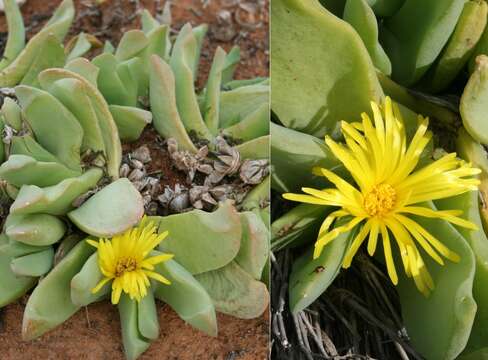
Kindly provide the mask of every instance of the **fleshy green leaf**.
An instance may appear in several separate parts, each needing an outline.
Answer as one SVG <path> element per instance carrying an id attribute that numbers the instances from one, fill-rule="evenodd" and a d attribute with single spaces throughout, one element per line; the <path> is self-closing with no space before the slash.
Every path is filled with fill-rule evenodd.
<path id="1" fill-rule="evenodd" d="M 56 185 L 44 188 L 40 188 L 33 185 L 24 185 L 20 190 L 15 200 L 10 209 L 10 214 L 22 214 L 45 213 L 53 215 L 64 215 L 73 208 L 72 203 L 77 197 L 94 188 L 103 175 L 102 169 L 94 168 L 88 171 L 79 177 L 66 179 Z"/>
<path id="2" fill-rule="evenodd" d="M 104 277 L 100 270 L 98 262 L 98 253 L 96 252 L 90 256 L 81 269 L 72 279 L 70 284 L 71 292 L 71 301 L 78 306 L 86 306 L 94 302 L 104 299 L 107 295 L 111 293 L 111 284 L 110 282 L 106 284 L 96 293 L 92 293 L 92 290 Z"/>
<path id="3" fill-rule="evenodd" d="M 75 274 L 79 272 L 84 263 L 95 250 L 94 248 L 84 241 L 80 241 L 69 253 L 46 277 L 41 280 L 29 298 L 25 309 L 22 327 L 22 336 L 24 340 L 32 340 L 42 335 L 65 321 L 79 310 L 79 306 L 75 305 L 71 302 L 70 291 L 70 286 L 71 280 Z"/>
<path id="4" fill-rule="evenodd" d="M 121 106 L 117 105 L 110 105 L 109 108 L 117 126 L 120 138 L 125 141 L 134 141 L 138 139 L 146 126 L 152 122 L 152 112 L 134 107 Z"/>
<path id="5" fill-rule="evenodd" d="M 68 213 L 68 217 L 75 225 L 88 234 L 99 237 L 110 238 L 131 228 L 139 222 L 144 213 L 144 207 L 142 197 L 127 178 L 121 178 L 108 185 L 94 195 L 78 208 Z"/>
<path id="6" fill-rule="evenodd" d="M 129 298 L 126 294 L 122 294 L 118 306 L 122 330 L 122 337 L 125 356 L 127 360 L 135 360 L 150 346 L 149 340 L 145 339 L 140 332 L 138 325 L 138 309 L 137 302 Z"/>
<path id="7" fill-rule="evenodd" d="M 271 64 L 272 77 L 271 82 L 272 89 L 271 108 L 283 124 L 287 127 L 318 136 L 322 136 L 334 131 L 340 120 L 354 121 L 360 113 L 370 110 L 370 101 L 379 102 L 383 95 L 375 73 L 375 69 L 360 37 L 352 27 L 326 10 L 315 0 L 308 1 L 292 0 L 278 0 L 273 3 L 271 11 L 271 46 L 273 50 L 273 60 Z"/>
<path id="8" fill-rule="evenodd" d="M 156 282 L 152 285 L 155 297 L 170 305 L 184 321 L 207 334 L 213 336 L 217 336 L 217 321 L 214 306 L 210 297 L 200 283 L 183 267 L 173 260 L 169 260 L 155 266 L 157 272 L 161 274 L 172 283 L 167 285 Z M 153 252 L 157 255 L 158 252 Z"/>
<path id="9" fill-rule="evenodd" d="M 197 275 L 196 278 L 208 292 L 213 301 L 217 311 L 243 319 L 250 319 L 258 317 L 266 310 L 269 302 L 269 294 L 264 283 L 255 280 L 234 261 L 222 268 Z"/>
<path id="10" fill-rule="evenodd" d="M 444 267 L 440 265 L 427 256 L 423 256 L 424 261 L 434 281 L 435 288 L 427 299 L 418 291 L 412 279 L 406 277 L 402 271 L 399 275 L 398 291 L 405 325 L 414 348 L 425 358 L 435 360 L 451 360 L 456 358 L 466 346 L 471 330 L 476 311 L 476 304 L 472 295 L 473 282 L 475 271 L 475 260 L 472 250 L 466 241 L 453 226 L 445 221 L 421 218 L 415 218 L 416 221 L 451 250 L 457 253 L 460 257 L 460 262 L 454 263 L 446 260 Z M 402 264 L 398 255 L 396 264 Z"/>
<path id="11" fill-rule="evenodd" d="M 7 218 L 5 224 L 5 232 L 9 239 L 35 246 L 44 246 L 51 245 L 59 241 L 63 236 L 66 230 L 66 226 L 62 220 L 54 216 L 46 214 L 38 214 L 20 215 L 10 214 Z"/>
<path id="12" fill-rule="evenodd" d="M 242 233 L 239 215 L 230 202 L 225 202 L 213 213 L 196 210 L 184 213 L 162 217 L 151 217 L 158 227 L 159 232 L 169 231 L 169 235 L 160 245 L 160 250 L 175 255 L 174 259 L 192 274 L 198 274 L 223 267 L 235 258 L 239 250 Z M 188 251 L 191 247 L 192 251 Z"/>
<path id="13" fill-rule="evenodd" d="M 17 275 L 37 277 L 46 274 L 51 268 L 53 264 L 54 252 L 53 248 L 49 247 L 48 249 L 38 252 L 19 257 L 12 259 L 11 266 L 12 271 Z"/>

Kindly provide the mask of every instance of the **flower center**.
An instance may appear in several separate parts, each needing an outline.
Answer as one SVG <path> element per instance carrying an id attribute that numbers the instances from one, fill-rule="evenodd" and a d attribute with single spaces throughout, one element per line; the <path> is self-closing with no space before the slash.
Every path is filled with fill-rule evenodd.
<path id="1" fill-rule="evenodd" d="M 118 260 L 116 267 L 115 273 L 116 277 L 120 277 L 121 276 L 126 272 L 131 272 L 137 269 L 137 263 L 135 259 L 131 258 L 125 258 L 123 259 Z"/>
<path id="2" fill-rule="evenodd" d="M 364 201 L 364 206 L 366 211 L 370 216 L 383 215 L 387 213 L 394 207 L 396 200 L 396 191 L 391 185 L 387 184 L 380 184 L 375 186 L 374 186 L 372 190 L 365 196 Z"/>

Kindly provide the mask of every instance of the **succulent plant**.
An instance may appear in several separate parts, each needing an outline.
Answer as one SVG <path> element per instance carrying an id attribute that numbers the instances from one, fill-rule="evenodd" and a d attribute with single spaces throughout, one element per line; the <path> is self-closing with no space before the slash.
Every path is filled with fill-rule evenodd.
<path id="1" fill-rule="evenodd" d="M 213 336 L 217 335 L 216 310 L 242 318 L 260 317 L 268 305 L 268 290 L 262 281 L 268 257 L 269 186 L 268 165 L 268 86 L 267 79 L 231 80 L 239 59 L 237 47 L 227 54 L 219 47 L 206 87 L 200 95 L 193 88 L 206 25 L 192 29 L 190 25 L 184 26 L 171 47 L 169 25 L 161 25 L 146 11 L 142 13 L 142 30 L 131 30 L 124 34 L 116 49 L 107 42 L 102 53 L 91 60 L 82 57 L 92 46 L 100 47 L 98 40 L 88 34 L 80 34 L 69 41 L 64 50 L 61 44 L 74 17 L 72 0 L 64 0 L 45 27 L 23 47 L 23 23 L 14 0 L 5 3 L 9 29 L 9 40 L 0 75 L 4 98 L 0 120 L 4 144 L 0 148 L 1 201 L 4 223 L 0 241 L 0 307 L 10 303 L 34 288 L 25 308 L 22 333 L 24 339 L 34 339 L 62 323 L 84 306 L 110 297 L 110 285 L 102 281 L 108 272 L 103 250 L 126 236 L 142 243 L 148 233 L 170 234 L 161 244 L 152 243 L 146 264 L 145 290 L 135 297 L 132 285 L 115 286 L 115 279 L 140 268 L 133 253 L 113 264 L 112 289 L 120 293 L 111 299 L 119 308 L 126 358 L 135 360 L 160 333 L 154 299 L 166 302 L 189 324 Z M 143 231 L 146 222 L 141 220 L 156 197 L 166 196 L 164 201 L 181 211 L 181 201 L 176 199 L 183 189 L 160 189 L 159 178 L 148 176 L 146 168 L 151 161 L 151 153 L 145 145 L 123 156 L 121 143 L 137 140 L 153 119 L 155 127 L 176 158 L 194 159 L 200 153 L 210 169 L 208 185 L 191 186 L 187 194 L 185 212 L 164 216 L 153 210 L 147 220 L 155 226 Z M 230 184 L 219 184 L 225 176 L 234 176 L 247 188 L 238 199 L 228 195 Z M 207 153 L 197 152 L 196 138 L 208 141 Z M 229 146 L 224 138 L 244 141 L 236 147 Z M 204 169 L 187 164 L 187 173 Z M 212 161 L 205 159 L 209 153 L 216 156 Z M 164 277 L 171 285 L 157 282 Z M 161 253 L 175 255 L 172 259 Z"/>
<path id="2" fill-rule="evenodd" d="M 452 227 L 444 220 L 425 219 L 420 223 L 448 247 L 453 247 L 462 259 L 458 264 L 450 264 L 436 270 L 432 277 L 436 287 L 428 297 L 424 297 L 401 276 L 396 287 L 401 305 L 401 312 L 408 336 L 416 350 L 427 359 L 479 358 L 487 353 L 488 339 L 484 330 L 487 317 L 485 284 L 487 256 L 486 197 L 487 156 L 484 146 L 488 145 L 484 115 L 488 109 L 486 101 L 487 5 L 485 1 L 354 1 L 315 1 L 277 0 L 272 5 L 271 45 L 272 49 L 271 73 L 272 92 L 271 107 L 275 116 L 271 125 L 272 187 L 278 194 L 303 191 L 314 196 L 323 196 L 314 203 L 331 203 L 327 191 L 312 193 L 314 189 L 334 188 L 341 178 L 354 185 L 369 179 L 366 171 L 358 180 L 338 154 L 340 149 L 359 155 L 364 127 L 355 120 L 375 117 L 389 107 L 385 105 L 379 110 L 369 103 L 384 104 L 387 95 L 399 103 L 395 118 L 403 117 L 407 136 L 407 146 L 417 127 L 417 113 L 431 117 L 433 140 L 422 152 L 417 169 L 434 162 L 443 151 L 433 151 L 433 145 L 452 151 L 478 169 L 479 190 L 444 199 L 436 199 L 428 206 L 439 211 L 455 209 L 480 230 L 469 231 L 461 227 Z M 273 251 L 292 248 L 297 258 L 292 266 L 288 298 L 291 312 L 296 313 L 308 306 L 328 288 L 340 272 L 349 249 L 357 250 L 358 239 L 366 232 L 365 227 L 343 232 L 347 219 L 333 219 L 341 216 L 337 206 L 319 206 L 311 204 L 301 204 L 283 212 L 278 209 L 271 226 Z M 318 236 L 328 243 L 321 254 L 314 257 L 312 241 Z M 458 92 L 461 87 L 460 102 L 445 93 Z M 369 238 L 367 249 L 370 254 L 374 253 L 374 242 Z M 402 237 L 387 229 L 392 242 Z M 330 170 L 336 177 L 329 175 L 312 168 Z M 455 186 L 453 180 L 445 189 L 450 192 Z M 388 245 L 383 234 L 385 257 Z M 290 199 L 298 199 L 298 195 L 285 195 Z M 328 226 L 333 234 L 326 238 Z M 389 274 L 392 265 L 386 260 Z M 332 236 L 338 235 L 334 241 L 328 242 Z M 374 256 L 381 262 L 386 262 L 379 256 Z M 376 131 L 381 132 L 375 119 Z M 334 142 L 346 144 L 335 147 Z"/>

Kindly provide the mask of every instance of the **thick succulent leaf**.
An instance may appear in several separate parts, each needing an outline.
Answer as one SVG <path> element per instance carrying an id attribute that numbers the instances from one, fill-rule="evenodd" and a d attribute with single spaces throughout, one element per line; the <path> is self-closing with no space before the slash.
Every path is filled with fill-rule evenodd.
<path id="1" fill-rule="evenodd" d="M 62 43 L 60 41 L 55 35 L 49 34 L 40 46 L 40 48 L 36 57 L 29 68 L 29 69 L 20 82 L 23 85 L 39 87 L 38 76 L 40 72 L 46 69 L 54 67 L 62 67 L 65 63 L 65 55 Z"/>
<path id="2" fill-rule="evenodd" d="M 31 157 L 40 162 L 54 163 L 59 162 L 57 158 L 45 149 L 38 143 L 34 139 L 30 134 L 28 134 L 21 136 L 14 136 L 11 141 L 10 148 L 10 156 L 17 155 L 23 155 Z"/>
<path id="3" fill-rule="evenodd" d="M 269 134 L 269 116 L 270 118 L 269 109 L 269 103 L 261 103 L 254 111 L 249 114 L 239 122 L 223 130 L 223 134 L 231 137 L 235 139 L 239 139 L 245 141 L 251 140 L 254 138 L 262 136 Z"/>
<path id="4" fill-rule="evenodd" d="M 69 71 L 77 74 L 81 76 L 85 79 L 92 85 L 97 88 L 97 81 L 99 72 L 99 68 L 86 59 L 84 58 L 77 58 L 67 63 L 64 68 Z"/>
<path id="5" fill-rule="evenodd" d="M 86 306 L 92 303 L 103 299 L 111 293 L 111 284 L 110 282 L 106 284 L 96 293 L 92 293 L 92 290 L 104 277 L 100 270 L 98 262 L 98 253 L 95 253 L 90 256 L 81 269 L 72 279 L 70 284 L 71 292 L 70 291 L 72 303 L 78 306 Z"/>
<path id="6" fill-rule="evenodd" d="M 271 46 L 273 50 L 273 60 L 271 66 L 273 95 L 271 101 L 271 107 L 283 124 L 287 127 L 318 136 L 330 133 L 336 128 L 339 120 L 353 121 L 362 112 L 370 110 L 370 100 L 378 102 L 382 97 L 382 91 L 376 77 L 374 66 L 360 37 L 350 25 L 331 14 L 316 1 L 279 0 L 274 2 L 271 11 L 271 20 L 273 24 L 271 31 Z"/>
<path id="7" fill-rule="evenodd" d="M 41 187 L 52 186 L 67 178 L 78 176 L 81 173 L 69 169 L 65 166 L 56 162 L 40 162 L 29 156 L 23 155 L 14 155 L 9 156 L 9 159 L 0 166 L 0 178 L 15 186 L 20 187 L 23 185 L 35 185 Z"/>
<path id="8" fill-rule="evenodd" d="M 176 102 L 175 85 L 175 79 L 172 71 L 169 65 L 163 60 L 154 54 L 151 58 L 150 77 L 150 103 L 154 118 L 154 126 L 160 135 L 167 139 L 172 138 L 176 138 L 179 148 L 193 152 L 197 151 L 184 127 L 179 115 Z"/>
<path id="9" fill-rule="evenodd" d="M 401 8 L 391 17 L 384 21 L 384 27 L 380 32 L 382 44 L 393 65 L 393 78 L 402 84 L 408 86 L 416 82 L 431 66 L 441 52 L 453 32 L 466 0 L 442 0 L 438 1 L 406 0 Z"/>
<path id="10" fill-rule="evenodd" d="M 453 33 L 438 59 L 427 75 L 425 83 L 429 91 L 436 92 L 444 90 L 456 77 L 470 58 L 474 50 L 477 43 L 481 37 L 485 28 L 487 22 L 488 6 L 486 2 L 469 0 L 465 4 L 463 10 Z"/>
<path id="11" fill-rule="evenodd" d="M 141 194 L 137 190 L 127 178 L 121 178 L 108 185 L 94 195 L 78 208 L 68 213 L 68 217 L 78 228 L 91 235 L 99 237 L 110 238 L 131 228 L 138 223 L 144 214 L 144 206 Z"/>
<path id="12" fill-rule="evenodd" d="M 398 290 L 402 311 L 402 316 L 408 333 L 414 347 L 425 358 L 435 360 L 451 360 L 456 358 L 465 347 L 469 337 L 476 311 L 476 304 L 472 296 L 472 289 L 475 270 L 475 261 L 473 253 L 468 243 L 453 226 L 445 221 L 421 218 L 417 218 L 416 221 L 451 250 L 457 253 L 460 257 L 460 262 L 454 263 L 447 260 L 444 266 L 440 266 L 429 257 L 423 256 L 426 265 L 434 281 L 435 288 L 427 299 L 418 291 L 412 279 L 405 276 L 403 272 L 399 272 L 399 278 Z M 398 255 L 396 264 L 402 264 Z"/>
<path id="13" fill-rule="evenodd" d="M 103 50 L 102 53 L 106 53 L 113 54 L 115 53 L 115 48 L 111 42 L 107 40 L 106 40 L 104 44 Z"/>
<path id="14" fill-rule="evenodd" d="M 0 308 L 14 301 L 26 293 L 29 289 L 33 287 L 37 278 L 21 276 L 14 274 L 10 266 L 13 256 L 9 252 L 10 245 L 5 234 L 0 234 L 0 272 L 2 275 L 2 279 L 0 282 Z"/>
<path id="15" fill-rule="evenodd" d="M 57 98 L 75 117 L 83 129 L 83 137 L 81 147 L 82 152 L 89 150 L 95 153 L 98 152 L 105 153 L 105 147 L 100 126 L 98 122 L 97 117 L 89 98 L 86 93 L 84 84 L 79 80 L 72 78 L 65 78 L 54 82 L 45 84 L 48 87 L 44 89 Z"/>
<path id="16" fill-rule="evenodd" d="M 12 63 L 0 72 L 0 86 L 8 87 L 12 87 L 20 83 L 37 57 L 40 50 L 47 38 L 53 33 L 61 43 L 64 38 L 73 20 L 75 11 L 73 1 L 71 0 L 64 0 L 56 10 L 51 18 L 48 22 L 35 36 L 31 38 L 27 45 Z"/>
<path id="17" fill-rule="evenodd" d="M 144 9 L 141 14 L 141 18 L 142 30 L 146 35 L 151 31 L 160 26 L 160 24 L 151 14 L 147 9 Z"/>
<path id="18" fill-rule="evenodd" d="M 222 73 L 222 78 L 221 80 L 222 84 L 226 86 L 228 83 L 232 81 L 234 74 L 235 71 L 240 61 L 240 47 L 238 46 L 233 46 L 231 50 L 229 52 L 226 57 L 226 59 Z"/>
<path id="19" fill-rule="evenodd" d="M 196 42 L 196 50 L 194 55 L 194 59 L 192 68 L 193 72 L 193 76 L 196 80 L 197 79 L 201 52 L 203 46 L 203 42 L 208 30 L 208 25 L 206 24 L 202 24 L 192 29 L 192 32 L 195 38 Z"/>
<path id="20" fill-rule="evenodd" d="M 247 159 L 270 159 L 270 135 L 266 135 L 264 136 L 258 137 L 238 145 L 236 148 L 239 152 L 242 160 Z"/>
<path id="21" fill-rule="evenodd" d="M 152 112 L 134 107 L 130 107 L 117 105 L 109 105 L 109 108 L 117 126 L 120 138 L 125 141 L 134 141 L 138 139 L 146 126 L 152 122 Z"/>
<path id="22" fill-rule="evenodd" d="M 232 80 L 226 83 L 223 87 L 224 91 L 228 91 L 236 89 L 240 87 L 254 85 L 269 85 L 270 82 L 268 77 L 256 77 L 255 78 L 247 79 L 240 79 Z"/>
<path id="23" fill-rule="evenodd" d="M 474 51 L 472 54 L 468 64 L 468 68 L 470 73 L 473 72 L 476 65 L 476 58 L 477 56 L 482 54 L 484 55 L 488 55 L 488 27 L 485 26 L 485 28 L 481 37 L 478 42 Z"/>
<path id="24" fill-rule="evenodd" d="M 21 110 L 19 105 L 12 99 L 8 97 L 5 97 L 1 110 L 5 124 L 11 127 L 16 131 L 20 131 L 22 127 L 22 123 Z"/>
<path id="25" fill-rule="evenodd" d="M 222 72 L 224 69 L 226 57 L 226 52 L 221 47 L 217 47 L 209 74 L 205 90 L 204 109 L 204 119 L 205 123 L 214 136 L 217 134 L 219 126 L 220 97 L 222 81 Z"/>
<path id="26" fill-rule="evenodd" d="M 488 145 L 488 123 L 485 116 L 488 110 L 488 56 L 481 55 L 476 58 L 476 67 L 474 71 L 471 75 L 461 97 L 460 111 L 464 127 L 473 138 L 485 145 Z"/>
<path id="27" fill-rule="evenodd" d="M 192 274 L 198 274 L 223 267 L 235 258 L 239 250 L 242 233 L 240 218 L 236 210 L 229 201 L 221 204 L 217 210 L 212 213 L 196 210 L 184 213 L 162 217 L 151 217 L 158 227 L 159 232 L 169 231 L 169 235 L 159 246 L 160 250 L 175 255 L 174 259 Z"/>
<path id="28" fill-rule="evenodd" d="M 134 89 L 126 88 L 131 85 L 134 86 L 134 84 L 125 84 L 120 77 L 120 75 L 117 71 L 118 62 L 114 55 L 108 53 L 104 53 L 92 59 L 92 63 L 99 68 L 99 75 L 97 79 L 98 90 L 101 92 L 108 103 L 127 106 L 135 106 L 137 102 Z"/>
<path id="29" fill-rule="evenodd" d="M 398 11 L 406 0 L 367 0 L 368 3 L 372 8 L 376 15 L 383 17 L 388 17 L 392 15 Z"/>
<path id="30" fill-rule="evenodd" d="M 138 309 L 137 302 L 129 298 L 126 294 L 122 294 L 118 307 L 122 330 L 122 337 L 124 348 L 125 358 L 128 360 L 135 360 L 145 351 L 146 351 L 150 344 L 149 340 L 145 339 L 140 332 L 138 325 Z"/>
<path id="31" fill-rule="evenodd" d="M 49 84 L 58 80 L 66 78 L 73 78 L 81 81 L 85 86 L 85 91 L 89 98 L 98 120 L 105 146 L 107 164 L 106 165 L 108 175 L 114 179 L 119 178 L 119 171 L 122 155 L 122 151 L 117 128 L 115 123 L 110 113 L 107 103 L 97 88 L 82 76 L 70 71 L 63 69 L 50 69 L 43 72 L 39 75 L 40 82 L 43 88 L 49 88 Z"/>
<path id="32" fill-rule="evenodd" d="M 177 107 L 183 123 L 187 131 L 195 131 L 198 136 L 210 140 L 212 139 L 212 135 L 206 126 L 202 117 L 195 92 L 193 71 L 195 66 L 195 59 L 197 55 L 197 41 L 193 32 L 190 24 L 186 24 L 180 31 L 176 40 L 169 63 L 175 75 L 176 97 Z"/>
<path id="33" fill-rule="evenodd" d="M 68 44 L 66 45 L 65 52 L 67 54 L 66 61 L 67 63 L 77 58 L 81 57 L 88 52 L 92 48 L 92 44 L 89 40 L 87 34 L 81 32 L 80 34 L 72 38 Z"/>
<path id="34" fill-rule="evenodd" d="M 196 275 L 197 280 L 202 284 L 212 299 L 217 311 L 243 319 L 250 319 L 258 317 L 263 314 L 269 303 L 269 294 L 264 283 L 255 280 L 234 261 L 224 267 L 216 270 Z"/>
<path id="35" fill-rule="evenodd" d="M 289 283 L 289 304 L 291 311 L 295 313 L 303 310 L 311 304 L 329 287 L 341 270 L 343 260 L 349 245 L 357 231 L 352 231 L 340 234 L 337 238 L 325 246 L 321 254 L 317 259 L 313 259 L 313 246 L 293 262 Z"/>
<path id="36" fill-rule="evenodd" d="M 115 57 L 118 62 L 121 62 L 130 59 L 139 55 L 146 47 L 149 43 L 148 39 L 142 30 L 131 30 L 124 33 L 120 41 L 115 53 Z"/>
<path id="37" fill-rule="evenodd" d="M 141 301 L 137 303 L 138 311 L 138 327 L 141 334 L 144 338 L 154 340 L 158 338 L 159 334 L 159 325 L 156 305 L 153 293 L 152 291 L 149 291 L 147 295 L 141 299 Z"/>
<path id="38" fill-rule="evenodd" d="M 45 274 L 50 270 L 53 265 L 54 251 L 52 247 L 47 248 L 49 249 L 19 257 L 12 259 L 11 268 L 14 273 L 19 276 L 28 276 L 37 277 L 41 276 Z"/>
<path id="39" fill-rule="evenodd" d="M 9 239 L 34 246 L 44 246 L 51 245 L 59 241 L 63 236 L 66 230 L 66 224 L 57 217 L 46 214 L 38 214 L 20 215 L 10 214 L 7 218 L 5 224 L 5 232 Z"/>
<path id="40" fill-rule="evenodd" d="M 488 347 L 485 347 L 481 349 L 480 350 L 469 353 L 463 354 L 457 359 L 460 360 L 488 360 Z"/>
<path id="41" fill-rule="evenodd" d="M 341 175 L 345 173 L 343 166 L 331 152 L 322 140 L 313 136 L 290 129 L 271 123 L 271 156 L 273 160 L 272 167 L 272 188 L 281 192 L 295 192 L 299 191 L 301 187 L 323 188 L 326 183 L 325 179 L 312 174 L 312 168 L 316 166 L 322 167 Z"/>
<path id="42" fill-rule="evenodd" d="M 469 244 L 474 254 L 476 264 L 476 268 L 473 286 L 473 295 L 478 307 L 467 347 L 465 351 L 469 352 L 482 348 L 487 345 L 488 337 L 486 330 L 486 326 L 488 323 L 488 307 L 484 305 L 488 303 L 488 289 L 485 287 L 488 282 L 488 240 L 482 229 L 482 225 L 479 210 L 479 200 L 477 192 L 469 192 L 458 196 L 436 201 L 436 206 L 442 210 L 451 210 L 455 209 L 463 211 L 463 217 L 475 224 L 479 230 L 470 230 L 463 228 L 458 228 L 459 232 Z"/>
<path id="43" fill-rule="evenodd" d="M 324 218 L 332 211 L 331 207 L 313 205 L 309 204 L 300 204 L 278 218 L 271 223 L 271 250 L 276 251 L 289 246 L 297 246 L 315 241 L 321 224 Z"/>
<path id="44" fill-rule="evenodd" d="M 155 281 L 152 285 L 155 297 L 170 305 L 178 314 L 182 319 L 194 327 L 211 336 L 217 336 L 217 323 L 214 305 L 209 295 L 199 282 L 183 267 L 173 260 L 169 260 L 155 266 L 157 272 L 161 274 L 171 282 L 169 286 Z M 157 255 L 159 252 L 153 252 Z"/>
<path id="45" fill-rule="evenodd" d="M 259 216 L 252 212 L 251 211 L 239 213 L 243 229 L 242 230 L 241 247 L 235 259 L 236 263 L 245 271 L 257 280 L 261 279 L 264 267 L 267 261 L 269 252 L 269 233 L 267 228 Z"/>
<path id="46" fill-rule="evenodd" d="M 22 327 L 22 336 L 24 340 L 32 340 L 42 335 L 65 321 L 78 311 L 80 307 L 71 303 L 70 290 L 70 286 L 71 280 L 75 274 L 79 272 L 81 268 L 86 261 L 96 249 L 84 241 L 81 241 L 74 247 L 66 257 L 62 259 L 56 267 L 45 277 L 41 280 L 29 298 L 25 309 Z"/>
<path id="47" fill-rule="evenodd" d="M 4 0 L 3 2 L 5 15 L 8 27 L 8 36 L 0 65 L 0 70 L 2 70 L 12 63 L 24 48 L 25 44 L 25 30 L 23 18 L 16 0 Z"/>
<path id="48" fill-rule="evenodd" d="M 80 157 L 80 148 L 83 136 L 83 130 L 79 123 L 71 112 L 58 100 L 46 91 L 22 85 L 16 87 L 15 91 L 23 110 L 23 113 L 34 133 L 38 142 L 47 150 L 55 156 L 65 165 L 69 168 L 76 171 L 81 172 Z"/>
<path id="49" fill-rule="evenodd" d="M 248 116 L 263 104 L 269 104 L 270 92 L 270 86 L 263 84 L 256 84 L 252 85 L 244 86 L 228 91 L 221 92 L 219 116 L 220 127 L 227 128 L 240 122 Z"/>
<path id="50" fill-rule="evenodd" d="M 383 49 L 379 43 L 378 38 L 378 25 L 377 20 L 373 11 L 366 0 L 348 0 L 346 3 L 343 15 L 343 19 L 349 23 L 357 31 L 363 42 L 375 66 L 382 72 L 387 75 L 391 75 L 391 63 Z"/>
<path id="51" fill-rule="evenodd" d="M 75 199 L 89 190 L 94 188 L 103 175 L 103 170 L 96 168 L 89 170 L 82 175 L 76 178 L 71 178 L 64 180 L 58 184 L 50 187 L 42 188 L 32 185 L 24 185 L 20 190 L 15 200 L 10 209 L 10 214 L 22 214 L 45 213 L 53 215 L 64 215 L 73 208 L 72 203 Z"/>
<path id="52" fill-rule="evenodd" d="M 148 81 L 147 75 L 148 71 L 145 67 L 145 65 L 142 57 L 136 57 L 117 64 L 116 72 L 124 85 L 126 90 L 129 94 L 130 102 L 127 106 L 136 106 L 138 103 L 138 96 L 145 96 L 147 91 Z"/>
<path id="53" fill-rule="evenodd" d="M 141 57 L 143 64 L 139 82 L 139 96 L 148 96 L 150 80 L 151 64 L 151 58 L 153 54 L 166 61 L 169 61 L 171 46 L 171 42 L 169 37 L 170 29 L 167 25 L 161 25 L 148 33 L 147 35 L 149 43 L 148 44 L 141 55 Z"/>
<path id="54" fill-rule="evenodd" d="M 262 210 L 263 206 L 270 203 L 270 194 L 269 190 L 270 186 L 270 176 L 267 176 L 260 184 L 256 186 L 248 193 L 239 206 L 239 210 L 244 211 L 251 211 Z"/>
<path id="55" fill-rule="evenodd" d="M 480 143 L 476 141 L 462 128 L 459 131 L 456 143 L 456 149 L 460 157 L 471 163 L 475 167 L 481 170 L 481 172 L 478 176 L 481 184 L 478 186 L 481 203 L 479 207 L 481 219 L 485 233 L 488 233 L 488 206 L 485 204 L 488 204 L 488 156 L 486 150 Z"/>

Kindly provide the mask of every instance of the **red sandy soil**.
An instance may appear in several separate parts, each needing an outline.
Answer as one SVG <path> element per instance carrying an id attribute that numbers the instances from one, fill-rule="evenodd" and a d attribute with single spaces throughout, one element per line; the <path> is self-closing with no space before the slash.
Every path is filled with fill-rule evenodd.
<path id="1" fill-rule="evenodd" d="M 81 310 L 62 325 L 35 341 L 23 342 L 21 338 L 21 327 L 23 310 L 27 297 L 0 310 L 0 359 L 11 360 L 36 359 L 73 359 L 108 360 L 123 359 L 123 353 L 117 309 L 106 302 L 95 304 Z M 140 359 L 184 360 L 188 359 L 259 360 L 268 358 L 269 328 L 269 317 L 267 313 L 255 320 L 242 320 L 218 314 L 219 336 L 215 338 L 204 335 L 183 322 L 169 307 L 160 303 L 158 310 L 161 330 L 159 338 Z M 228 10 L 233 14 L 238 0 L 174 0 L 172 4 L 173 28 L 179 29 L 187 22 L 197 25 L 204 22 L 209 24 L 209 37 L 203 45 L 201 69 L 198 84 L 203 85 L 215 48 L 221 46 L 228 51 L 234 45 L 240 45 L 242 62 L 237 70 L 236 78 L 244 78 L 268 75 L 268 2 L 258 15 L 263 19 L 261 26 L 251 30 L 242 28 L 234 21 L 236 36 L 229 41 L 218 41 L 219 32 L 224 30 L 217 22 L 217 11 Z M 127 0 L 107 0 L 97 8 L 91 0 L 76 0 L 77 18 L 69 37 L 81 31 L 95 33 L 102 40 L 110 39 L 116 45 L 122 32 L 139 26 L 138 17 L 134 15 L 136 11 L 137 1 Z M 41 27 L 61 0 L 28 0 L 22 8 L 29 38 Z M 140 0 L 140 4 L 152 12 L 162 9 L 165 0 Z M 0 15 L 0 31 L 6 31 L 5 17 Z M 258 0 L 249 0 L 251 4 Z"/>

